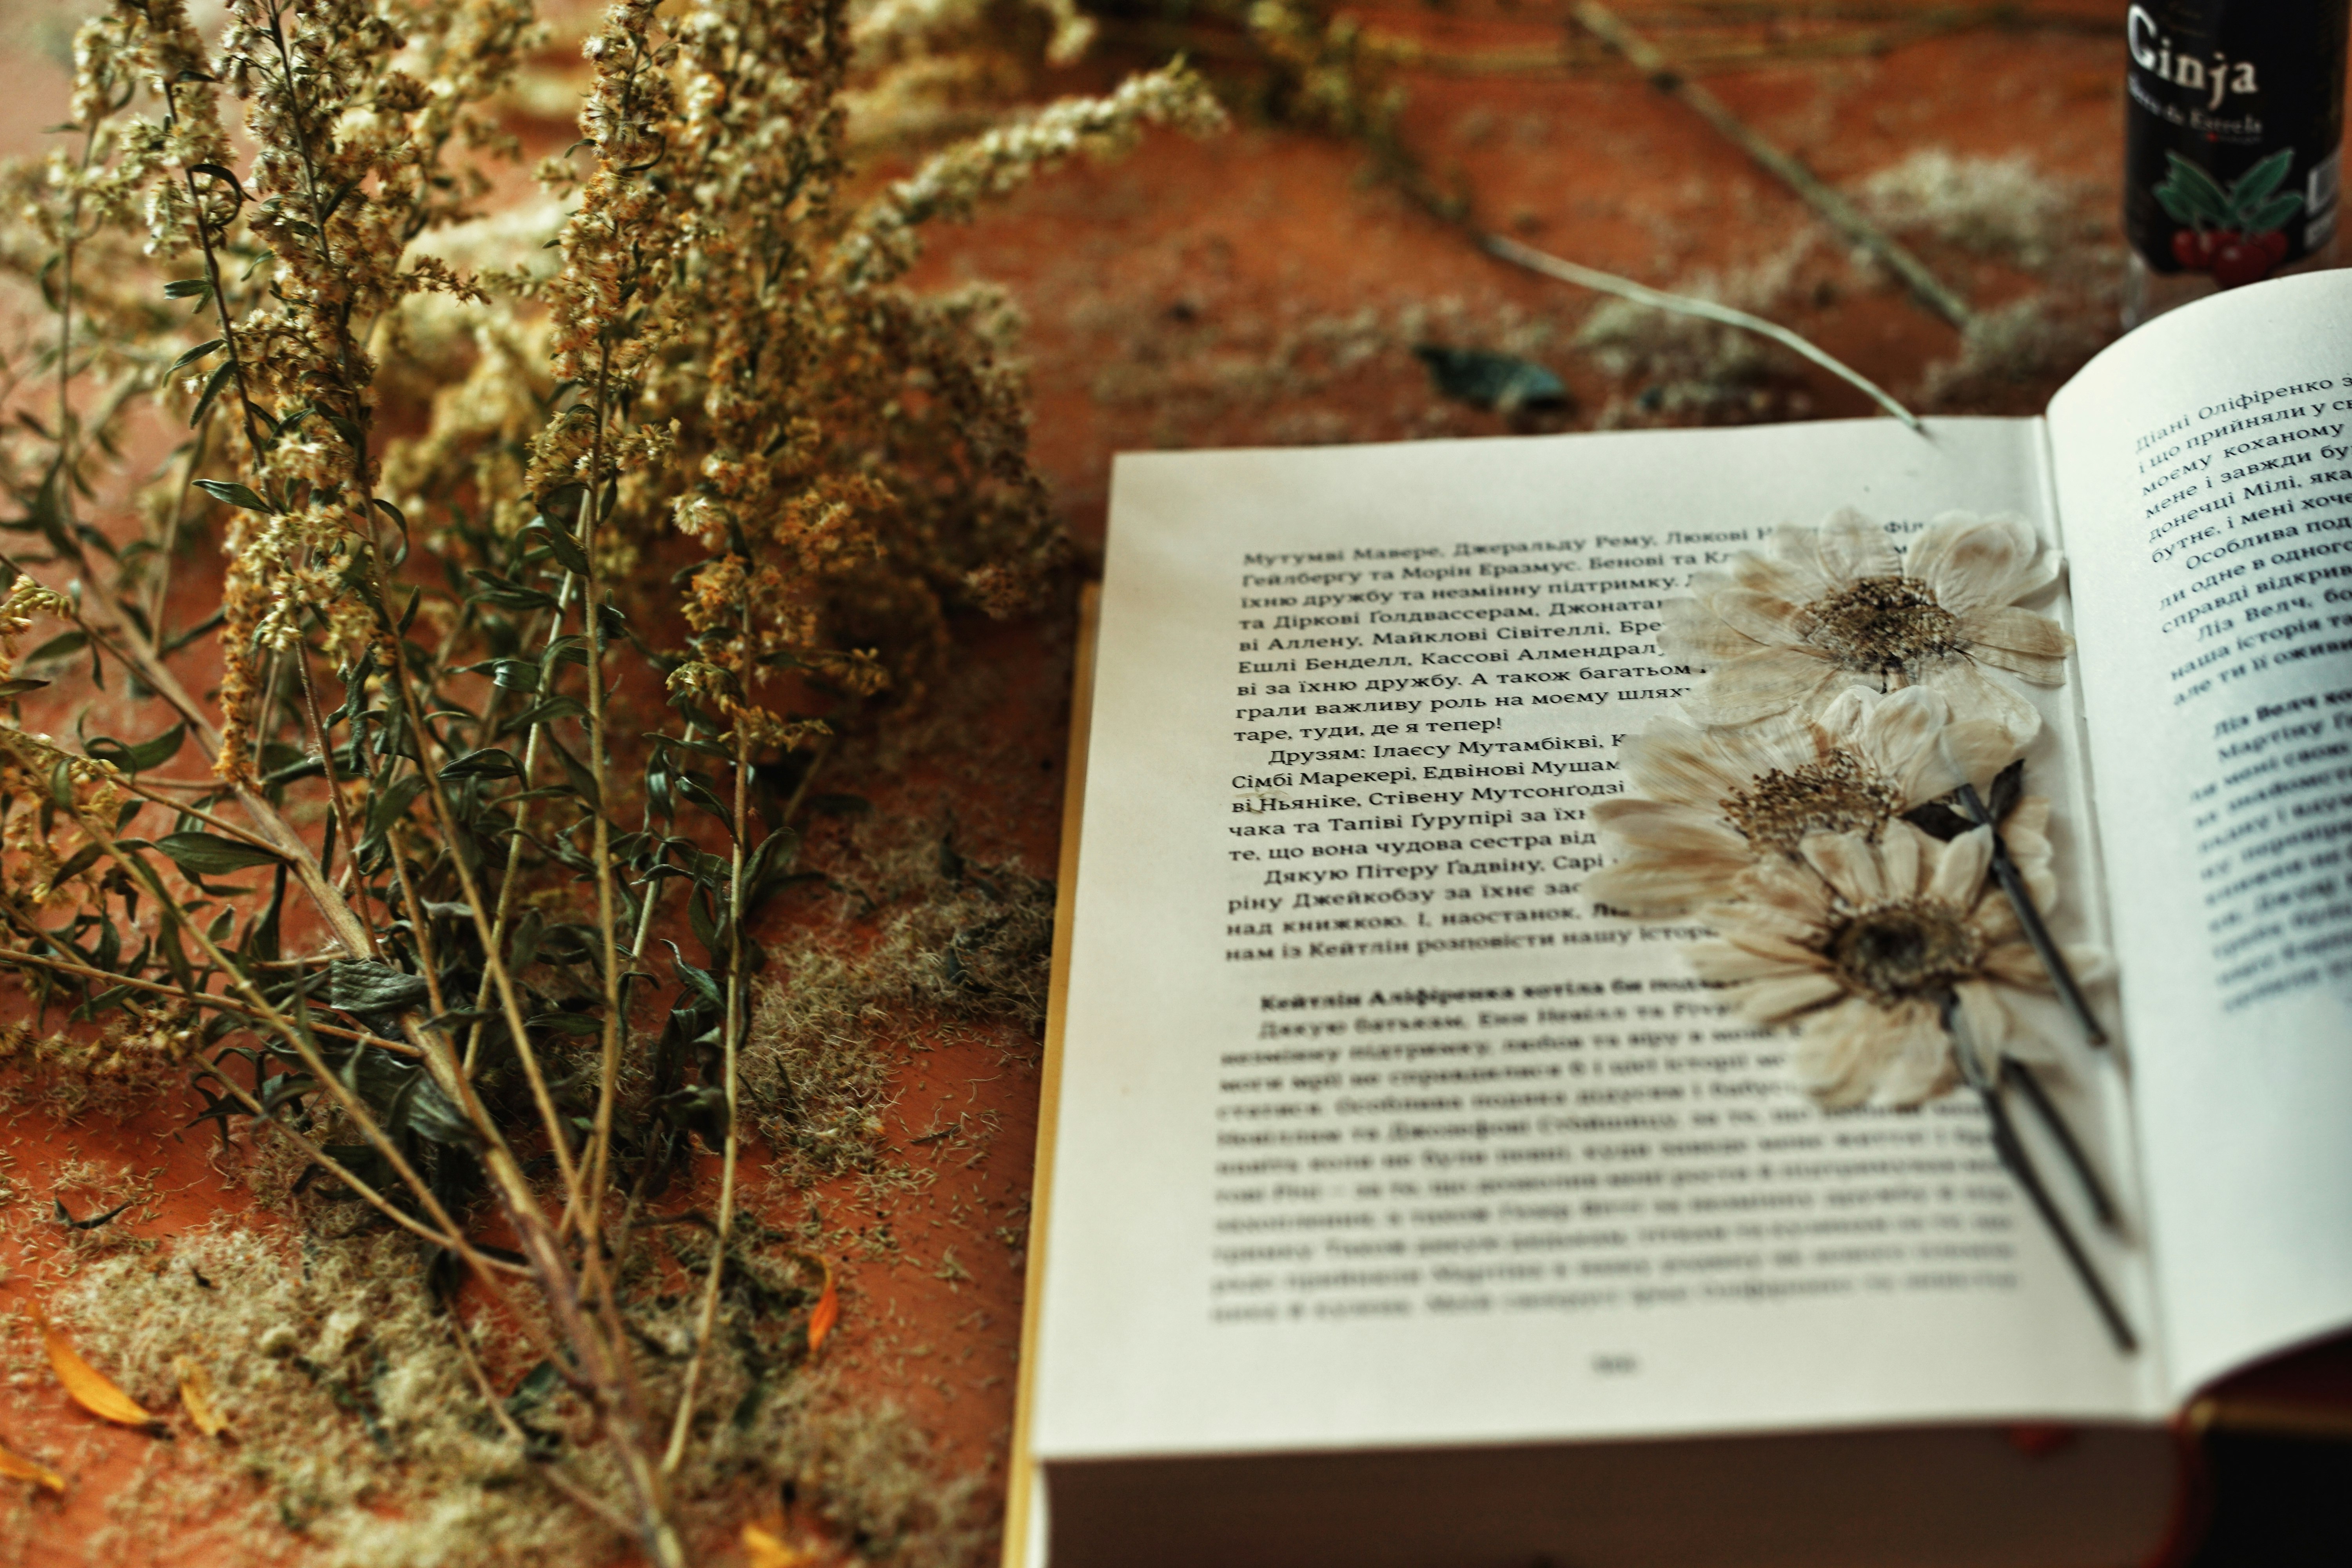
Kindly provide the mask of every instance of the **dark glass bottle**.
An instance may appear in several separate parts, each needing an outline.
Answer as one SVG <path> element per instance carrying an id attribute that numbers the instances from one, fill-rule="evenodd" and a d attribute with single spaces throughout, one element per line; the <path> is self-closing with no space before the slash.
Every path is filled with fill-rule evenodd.
<path id="1" fill-rule="evenodd" d="M 2352 0 L 2143 0 L 2126 10 L 2126 126 L 2125 222 L 2130 257 L 2124 319 L 2127 327 L 2207 292 L 2331 262 L 2336 242 L 2347 33 Z"/>

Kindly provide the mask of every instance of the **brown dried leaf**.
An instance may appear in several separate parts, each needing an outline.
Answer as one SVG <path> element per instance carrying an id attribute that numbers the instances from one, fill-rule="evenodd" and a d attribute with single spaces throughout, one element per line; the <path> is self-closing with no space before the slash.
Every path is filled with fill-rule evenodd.
<path id="1" fill-rule="evenodd" d="M 814 1356 L 839 1320 L 841 1310 L 834 1271 L 828 1260 L 819 1258 L 818 1261 L 824 1271 L 823 1289 L 810 1316 L 807 1330 L 807 1342 L 810 1354 Z"/>
<path id="2" fill-rule="evenodd" d="M 152 1426 L 157 1419 L 111 1381 L 89 1363 L 76 1351 L 65 1334 L 48 1321 L 37 1305 L 33 1310 L 52 1366 L 71 1398 L 90 1413 L 107 1420 L 131 1426 Z"/>
<path id="3" fill-rule="evenodd" d="M 215 1438 L 226 1430 L 227 1423 L 213 1405 L 213 1384 L 207 1369 L 203 1363 L 185 1354 L 174 1358 L 173 1369 L 183 1404 L 193 1422 L 205 1436 Z"/>
<path id="4" fill-rule="evenodd" d="M 66 1489 L 66 1482 L 63 1477 L 47 1467 L 0 1446 L 0 1476 L 31 1482 L 48 1490 L 61 1494 Z"/>

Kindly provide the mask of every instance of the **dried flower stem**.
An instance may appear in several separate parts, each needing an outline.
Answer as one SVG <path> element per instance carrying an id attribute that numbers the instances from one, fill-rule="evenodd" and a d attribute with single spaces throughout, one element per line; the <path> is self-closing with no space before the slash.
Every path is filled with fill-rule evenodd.
<path id="1" fill-rule="evenodd" d="M 2107 1037 L 2079 986 L 2061 950 L 2050 933 L 1989 810 L 1972 784 L 1963 779 L 1957 793 L 1970 821 L 1992 827 L 1991 871 L 2012 907 L 2028 939 L 2051 976 L 2062 998 L 2080 1024 L 2090 1045 L 2099 1047 L 2107 1044 Z"/>
<path id="2" fill-rule="evenodd" d="M 2092 1301 L 2116 1348 L 2126 1354 L 2138 1349 L 2137 1337 L 2069 1223 L 2052 1197 L 2017 1132 L 2000 1092 L 1999 1080 L 1988 1071 L 1972 1040 L 1968 1039 L 1957 999 L 1946 1003 L 1942 1017 L 1965 1083 L 1975 1091 L 1986 1112 L 1997 1157 L 2027 1195 Z M 2071 1135 L 2061 1141 L 2072 1145 Z"/>
<path id="3" fill-rule="evenodd" d="M 604 596 L 596 563 L 596 534 L 601 509 L 600 481 L 606 425 L 604 402 L 609 386 L 611 347 L 609 341 L 600 345 L 593 431 L 582 517 L 581 546 L 590 564 L 583 605 L 583 630 L 587 638 L 588 768 L 593 791 L 592 831 L 604 1006 L 597 1102 L 589 1153 L 589 1183 L 583 1229 L 587 1236 L 597 1234 L 608 1165 L 619 1079 L 623 1012 L 606 772 L 602 610 Z"/>
<path id="4" fill-rule="evenodd" d="M 27 964 L 156 994 L 168 995 L 196 1005 L 259 1019 L 263 1016 L 248 1003 L 208 992 L 190 992 L 182 987 L 122 975 L 70 960 L 38 954 L 28 951 L 0 947 L 0 963 L 14 965 Z M 314 1033 L 341 1038 L 408 1057 L 421 1058 L 424 1053 L 413 1045 L 366 1032 L 314 1022 L 307 1026 Z"/>
<path id="5" fill-rule="evenodd" d="M 404 1226 L 451 1249 L 474 1266 L 485 1283 L 511 1310 L 514 1304 L 486 1266 L 488 1260 L 465 1239 L 463 1231 L 361 1100 L 324 1060 L 310 1039 L 270 1003 L 256 984 L 171 898 L 153 871 L 143 860 L 123 849 L 104 826 L 76 812 L 76 821 L 127 874 L 145 883 L 165 914 L 246 996 L 257 1014 L 290 1047 L 374 1149 L 398 1173 L 440 1228 L 437 1235 L 403 1218 Z M 377 1205 L 390 1215 L 398 1212 L 379 1197 Z"/>
<path id="6" fill-rule="evenodd" d="M 521 861 L 520 854 L 509 854 L 500 876 L 499 892 L 486 944 L 489 952 L 503 954 L 509 919 Z M 528 833 L 533 802 L 529 797 L 529 787 L 536 773 L 543 725 L 534 721 L 528 729 L 520 767 L 525 794 L 515 806 L 514 838 L 519 844 Z M 574 575 L 567 570 L 558 593 L 555 616 L 547 639 L 551 643 L 562 636 L 562 617 L 573 588 Z M 478 1019 L 471 1026 L 464 1053 L 464 1068 L 469 1075 L 473 1072 L 484 1030 L 484 1021 Z M 472 1007 L 478 1013 L 486 1007 L 494 979 L 486 968 Z"/>
<path id="7" fill-rule="evenodd" d="M 2064 1117 L 2052 1100 L 2037 1074 L 2024 1061 L 2013 1057 L 2003 1057 L 2000 1068 L 2001 1081 L 2021 1092 L 2061 1149 L 2101 1225 L 2110 1229 L 2120 1229 L 2121 1216 L 2116 1204 Z"/>
<path id="8" fill-rule="evenodd" d="M 729 959 L 724 995 L 722 1070 L 725 1118 L 719 1211 L 711 1257 L 706 1276 L 693 1346 L 663 1464 L 664 1473 L 674 1473 L 685 1456 L 702 1368 L 715 1331 L 719 1293 L 732 1226 L 739 1145 L 739 1103 L 738 1042 L 742 1028 L 744 845 L 749 832 L 747 791 L 751 762 L 748 736 L 743 725 L 736 727 L 728 921 Z M 746 605 L 743 629 L 749 637 L 749 613 Z"/>

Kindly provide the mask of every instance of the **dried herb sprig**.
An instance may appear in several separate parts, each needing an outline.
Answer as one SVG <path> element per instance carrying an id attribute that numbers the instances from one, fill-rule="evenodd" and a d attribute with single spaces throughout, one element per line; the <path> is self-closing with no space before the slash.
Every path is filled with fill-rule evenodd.
<path id="1" fill-rule="evenodd" d="M 0 726 L 0 960 L 87 1026 L 194 1067 L 202 1123 L 290 1146 L 327 1184 L 425 1244 L 446 1298 L 469 1278 L 538 1351 L 584 1420 L 559 1448 L 501 1421 L 556 1492 L 627 1532 L 655 1563 L 685 1562 L 688 1462 L 721 1434 L 702 1404 L 740 1284 L 740 1073 L 761 909 L 797 879 L 793 822 L 834 730 L 937 667 L 951 614 L 1034 603 L 1063 547 L 1026 453 L 1024 395 L 1003 353 L 1009 314 L 983 292 L 929 298 L 903 287 L 923 222 L 962 214 L 1072 151 L 1116 147 L 1151 122 L 1206 130 L 1221 117 L 1196 79 L 1171 68 L 952 149 L 859 212 L 836 204 L 852 37 L 842 0 L 617 4 L 587 46 L 593 76 L 574 153 L 541 172 L 566 202 L 554 268 L 458 269 L 432 248 L 492 188 L 478 162 L 513 148 L 489 105 L 537 34 L 521 0 L 413 8 L 365 0 L 236 0 L 209 44 L 174 0 L 131 0 L 83 32 L 74 159 L 0 174 L 36 213 L 0 258 L 51 286 L 57 418 L 0 435 L 0 477 L 48 553 L 12 557 L 0 632 L 8 696 L 37 694 L 48 676 L 16 674 L 19 636 L 58 630 L 22 658 L 40 672 L 81 658 L 169 729 L 68 748 L 19 726 Z M 719 1207 L 681 1365 L 646 1352 L 639 1236 L 698 1141 L 719 1153 Z M 156 403 L 190 433 L 147 498 L 148 535 L 127 544 L 80 520 L 77 499 L 100 496 L 117 426 Z M 216 615 L 172 626 L 173 556 L 214 518 L 224 521 L 228 582 Z M 473 323 L 460 398 L 419 399 L 418 337 L 450 314 Z M 634 1037 L 627 1014 L 668 909 L 704 962 L 669 944 L 676 987 L 657 1032 Z M 633 755 L 614 729 L 646 677 L 665 681 L 676 720 Z M 219 655 L 218 704 L 195 695 L 190 648 Z M 643 588 L 645 564 L 680 563 L 677 605 Z M 190 742 L 211 778 L 156 776 Z M 564 880 L 593 888 L 592 917 L 567 918 Z M 460 1323 L 475 1387 L 505 1415 Z"/>

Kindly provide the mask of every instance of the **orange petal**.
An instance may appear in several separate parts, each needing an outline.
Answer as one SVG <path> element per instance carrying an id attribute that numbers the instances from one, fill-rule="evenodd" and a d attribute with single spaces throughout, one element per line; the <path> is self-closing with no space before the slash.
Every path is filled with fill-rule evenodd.
<path id="1" fill-rule="evenodd" d="M 821 1293 L 812 1311 L 807 1327 L 807 1342 L 810 1354 L 814 1356 L 837 1322 L 841 1310 L 834 1272 L 830 1262 L 819 1257 L 817 1260 L 824 1270 L 824 1279 Z"/>
<path id="2" fill-rule="evenodd" d="M 213 1384 L 205 1364 L 183 1354 L 173 1360 L 173 1367 L 183 1404 L 193 1422 L 204 1435 L 209 1437 L 219 1436 L 226 1428 L 227 1423 L 213 1404 Z"/>
<path id="3" fill-rule="evenodd" d="M 89 1364 L 75 1350 L 65 1334 L 36 1305 L 34 1311 L 51 1364 L 71 1398 L 88 1411 L 104 1419 L 129 1426 L 150 1426 L 157 1419 L 111 1381 Z"/>
<path id="4" fill-rule="evenodd" d="M 815 1561 L 811 1553 L 791 1546 L 772 1531 L 755 1523 L 747 1522 L 741 1527 L 740 1539 L 746 1552 L 747 1568 L 800 1568 Z"/>
<path id="5" fill-rule="evenodd" d="M 61 1494 L 66 1489 L 65 1479 L 47 1467 L 18 1455 L 4 1447 L 0 1447 L 0 1476 L 31 1482 L 48 1490 Z"/>

